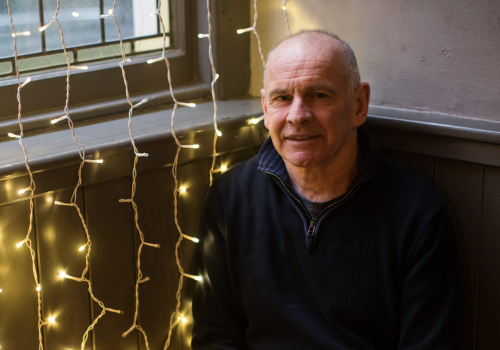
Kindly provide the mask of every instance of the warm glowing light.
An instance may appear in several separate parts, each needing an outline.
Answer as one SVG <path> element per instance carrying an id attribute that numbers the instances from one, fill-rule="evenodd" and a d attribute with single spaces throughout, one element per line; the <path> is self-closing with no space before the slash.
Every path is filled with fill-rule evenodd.
<path id="1" fill-rule="evenodd" d="M 0 294 L 2 291 L 2 289 L 0 289 Z M 0 348 L 1 350 L 1 345 Z"/>
<path id="2" fill-rule="evenodd" d="M 20 136 L 12 133 L 8 133 L 8 136 L 12 138 L 16 138 L 19 139 L 22 137 Z"/>
<path id="3" fill-rule="evenodd" d="M 201 276 L 193 275 L 185 273 L 183 273 L 184 276 L 195 280 L 198 281 L 202 281 L 202 277 Z"/>
<path id="4" fill-rule="evenodd" d="M 78 70 L 88 70 L 88 66 L 70 66 L 71 69 Z"/>
<path id="5" fill-rule="evenodd" d="M 41 285 L 39 285 L 36 287 L 36 291 L 40 291 L 41 289 Z"/>
<path id="6" fill-rule="evenodd" d="M 282 9 L 285 10 L 287 9 L 286 6 L 282 6 Z"/>
<path id="7" fill-rule="evenodd" d="M 159 58 L 146 60 L 148 61 L 146 62 L 149 64 L 153 64 L 151 63 L 157 62 L 165 59 L 162 57 Z"/>
<path id="8" fill-rule="evenodd" d="M 226 165 L 222 165 L 220 169 L 222 171 L 220 172 L 225 172 L 227 170 L 227 166 Z"/>
<path id="9" fill-rule="evenodd" d="M 249 123 L 252 124 L 257 124 L 264 119 L 264 116 L 262 116 L 258 118 L 253 118 L 249 120 Z"/>
<path id="10" fill-rule="evenodd" d="M 23 194 L 27 191 L 31 190 L 31 188 L 29 187 L 21 189 L 18 191 L 18 194 Z"/>
<path id="11" fill-rule="evenodd" d="M 54 124 L 58 123 L 58 122 L 68 118 L 68 115 L 64 115 L 64 116 L 57 118 L 51 120 L 51 123 Z"/>
<path id="12" fill-rule="evenodd" d="M 196 104 L 194 103 L 188 103 L 178 102 L 179 105 L 190 107 L 196 107 Z"/>
<path id="13" fill-rule="evenodd" d="M 86 158 L 85 162 L 92 163 L 103 163 L 103 159 L 99 159 L 91 160 L 93 159 L 87 160 Z"/>
<path id="14" fill-rule="evenodd" d="M 26 86 L 27 84 L 31 82 L 31 78 L 29 76 L 22 84 L 20 87 L 22 88 Z"/>
<path id="15" fill-rule="evenodd" d="M 243 29 L 239 29 L 237 30 L 237 34 L 241 34 L 247 32 L 253 31 L 254 29 L 254 27 L 250 27 L 250 28 Z"/>
<path id="16" fill-rule="evenodd" d="M 209 34 L 198 34 L 198 38 L 208 38 L 209 36 Z"/>
<path id="17" fill-rule="evenodd" d="M 107 13 L 110 15 L 113 15 L 113 9 L 109 9 Z"/>
<path id="18" fill-rule="evenodd" d="M 181 319 L 182 323 L 186 323 L 187 322 L 187 318 L 183 317 Z"/>
<path id="19" fill-rule="evenodd" d="M 83 251 L 84 250 L 86 245 L 83 245 L 79 247 L 79 251 Z"/>
<path id="20" fill-rule="evenodd" d="M 181 145 L 181 147 L 185 148 L 189 148 L 196 149 L 200 148 L 199 144 L 195 144 L 191 145 Z"/>
<path id="21" fill-rule="evenodd" d="M 57 321 L 54 320 L 56 319 L 55 316 L 52 316 L 48 318 L 48 319 L 49 324 L 53 324 Z"/>
<path id="22" fill-rule="evenodd" d="M 66 278 L 68 276 L 64 271 L 60 271 L 59 273 L 59 277 L 62 278 Z"/>
<path id="23" fill-rule="evenodd" d="M 55 201 L 54 204 L 56 205 L 60 205 L 60 202 L 59 201 Z"/>
<path id="24" fill-rule="evenodd" d="M 181 193 L 185 193 L 187 191 L 186 187 L 180 187 L 178 191 Z"/>
<path id="25" fill-rule="evenodd" d="M 47 24 L 39 28 L 40 33 L 41 32 L 45 30 L 55 22 L 55 19 L 54 19 Z"/>
<path id="26" fill-rule="evenodd" d="M 12 37 L 23 36 L 28 36 L 32 33 L 29 31 L 23 31 L 25 32 L 20 32 L 12 33 Z"/>
<path id="27" fill-rule="evenodd" d="M 72 16 L 75 17 L 79 17 L 79 13 L 77 12 L 72 12 Z"/>
<path id="28" fill-rule="evenodd" d="M 22 246 L 24 242 L 25 241 L 22 241 L 16 244 L 17 249 L 18 248 Z"/>
<path id="29" fill-rule="evenodd" d="M 196 243 L 199 243 L 199 239 L 194 237 L 192 237 L 184 234 L 182 235 L 184 238 Z"/>
<path id="30" fill-rule="evenodd" d="M 219 137 L 223 135 L 222 134 L 220 130 L 216 129 L 216 133 L 218 137 L 219 135 Z"/>

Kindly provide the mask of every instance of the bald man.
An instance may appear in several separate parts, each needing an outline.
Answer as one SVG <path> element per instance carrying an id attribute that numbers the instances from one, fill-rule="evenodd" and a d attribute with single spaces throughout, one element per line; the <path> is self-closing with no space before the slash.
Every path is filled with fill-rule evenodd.
<path id="1" fill-rule="evenodd" d="M 458 349 L 459 327 L 456 244 L 444 203 L 430 185 L 407 170 L 387 160 L 372 149 L 368 133 L 362 126 L 366 119 L 370 95 L 370 85 L 361 82 L 355 56 L 349 45 L 332 34 L 319 31 L 307 31 L 292 36 L 278 45 L 269 56 L 262 93 L 262 107 L 270 137 L 262 146 L 258 156 L 234 167 L 215 181 L 206 198 L 200 226 L 200 275 L 204 278 L 197 288 L 193 302 L 194 327 L 192 345 L 193 350 L 210 349 L 382 349 Z"/>

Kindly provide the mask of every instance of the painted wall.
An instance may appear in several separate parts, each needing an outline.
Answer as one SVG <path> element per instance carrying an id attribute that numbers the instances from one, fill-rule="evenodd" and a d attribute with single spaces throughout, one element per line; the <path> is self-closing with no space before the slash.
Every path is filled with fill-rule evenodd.
<path id="1" fill-rule="evenodd" d="M 304 29 L 323 29 L 336 33 L 353 47 L 358 59 L 362 80 L 369 82 L 372 88 L 371 105 L 437 112 L 452 115 L 500 122 L 500 0 L 494 0 L 289 0 L 288 5 L 288 16 L 292 33 Z M 278 41 L 286 37 L 286 28 L 281 0 L 262 0 L 257 2 L 258 8 L 257 30 L 261 36 L 263 53 L 266 58 L 269 51 Z M 252 38 L 251 55 L 251 67 L 252 71 L 251 94 L 259 97 L 262 84 L 263 69 L 254 34 Z M 250 1 L 252 8 L 253 21 L 253 1 Z"/>

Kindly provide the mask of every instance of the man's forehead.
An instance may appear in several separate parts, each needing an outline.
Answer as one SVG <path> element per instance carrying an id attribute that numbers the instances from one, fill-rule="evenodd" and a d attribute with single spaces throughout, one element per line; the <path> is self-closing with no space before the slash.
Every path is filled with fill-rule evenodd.
<path id="1" fill-rule="evenodd" d="M 339 74 L 343 68 L 342 64 L 342 54 L 340 44 L 335 40 L 320 38 L 316 38 L 316 40 L 308 41 L 301 39 L 290 40 L 282 43 L 275 50 L 268 61 L 267 74 L 267 78 L 269 83 L 273 82 L 281 85 L 283 79 L 297 79 L 303 82 L 326 76 L 333 76 Z"/>

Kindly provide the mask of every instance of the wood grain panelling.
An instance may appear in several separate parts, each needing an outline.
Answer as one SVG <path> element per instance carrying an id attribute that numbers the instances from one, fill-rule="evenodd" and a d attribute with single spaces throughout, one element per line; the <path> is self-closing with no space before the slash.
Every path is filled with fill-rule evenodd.
<path id="1" fill-rule="evenodd" d="M 426 180 L 433 185 L 434 179 L 434 157 L 420 154 L 407 152 L 397 151 L 391 151 L 387 150 L 386 154 L 388 158 L 392 159 Z"/>
<path id="2" fill-rule="evenodd" d="M 479 283 L 479 297 L 477 331 L 477 350 L 487 350 L 500 348 L 500 249 L 500 168 L 496 167 L 486 167 L 485 176 L 484 191 L 483 236 L 481 244 L 481 253 Z"/>
<path id="3" fill-rule="evenodd" d="M 139 212 L 140 226 L 147 242 L 160 244 L 161 248 L 144 247 L 141 259 L 141 266 L 144 276 L 150 277 L 150 281 L 140 285 L 140 323 L 148 335 L 149 343 L 152 349 L 163 349 L 168 333 L 171 314 L 175 311 L 176 303 L 176 293 L 180 277 L 175 258 L 175 246 L 179 236 L 173 220 L 173 194 L 174 188 L 171 167 L 140 174 L 138 178 L 136 201 Z M 173 331 L 171 342 L 171 349 L 182 349 L 182 336 L 180 327 L 176 327 Z M 195 244 L 189 242 L 183 244 Z"/>
<path id="4" fill-rule="evenodd" d="M 25 201 L 0 207 L 0 287 L 3 291 L 0 295 L 0 346 L 4 349 L 38 349 L 38 335 L 37 294 L 32 269 L 32 262 L 29 250 L 25 245 L 17 249 L 16 244 L 24 239 L 27 233 L 29 222 L 29 201 Z M 36 248 L 35 231 L 31 235 L 32 244 Z"/>
<path id="5" fill-rule="evenodd" d="M 483 165 L 448 159 L 436 158 L 435 163 L 435 186 L 446 202 L 453 224 L 459 253 L 461 278 L 462 320 L 462 349 L 474 349 L 474 343 L 476 318 L 478 278 L 482 222 L 483 179 L 484 167 Z"/>
<path id="6" fill-rule="evenodd" d="M 106 312 L 105 316 L 100 319 L 94 330 L 95 350 L 121 349 L 126 350 L 138 349 L 138 335 L 136 330 L 123 339 L 122 334 L 132 326 L 135 309 L 135 267 L 136 245 L 134 241 L 134 236 L 132 207 L 130 203 L 119 203 L 119 199 L 130 198 L 131 189 L 130 178 L 126 177 L 85 187 L 84 197 L 88 227 L 92 242 L 91 265 L 91 276 L 94 294 L 107 307 L 124 311 L 122 315 L 110 312 Z M 97 317 L 102 311 L 98 304 L 93 303 L 93 317 Z"/>
<path id="7" fill-rule="evenodd" d="M 43 302 L 45 315 L 56 317 L 56 324 L 46 328 L 46 343 L 47 349 L 75 349 L 79 348 L 84 333 L 91 322 L 89 300 L 86 284 L 59 278 L 59 272 L 63 271 L 72 276 L 80 277 L 85 267 L 85 251 L 81 252 L 77 249 L 86 242 L 85 232 L 80 219 L 75 208 L 55 205 L 53 201 L 69 202 L 73 191 L 64 191 L 43 196 L 36 199 L 36 224 L 39 240 L 40 269 L 43 282 Z M 79 189 L 77 198 L 79 207 L 83 208 L 82 190 Z M 91 342 L 87 342 L 85 349 L 91 349 Z"/>

